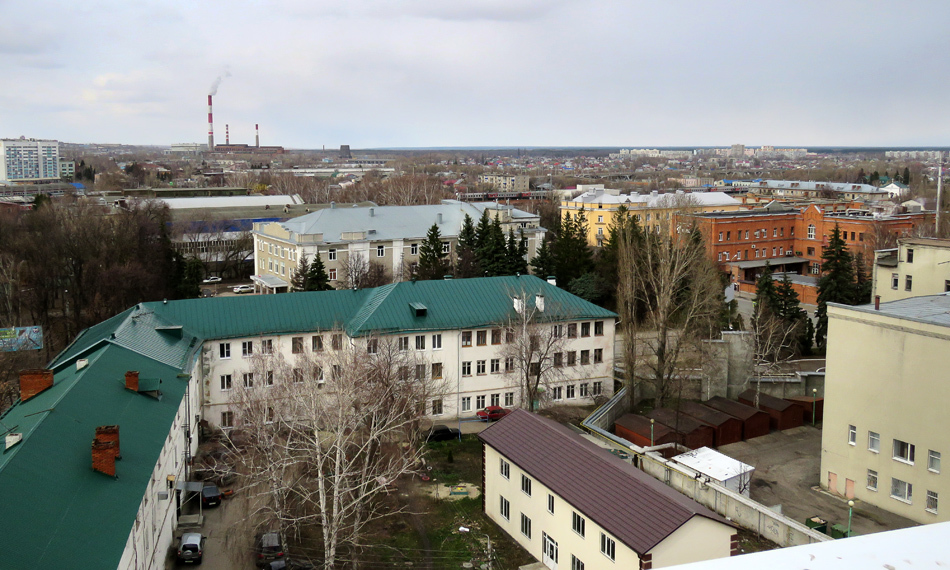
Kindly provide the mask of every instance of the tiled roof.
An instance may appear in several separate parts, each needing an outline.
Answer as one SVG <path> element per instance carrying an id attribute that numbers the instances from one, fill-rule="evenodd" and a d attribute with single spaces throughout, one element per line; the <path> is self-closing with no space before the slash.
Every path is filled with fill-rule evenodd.
<path id="1" fill-rule="evenodd" d="M 729 524 L 719 516 L 561 425 L 523 410 L 517 410 L 479 434 L 480 439 L 570 504 L 575 509 L 639 554 L 647 553 L 694 516 L 702 516 L 725 524 Z"/>

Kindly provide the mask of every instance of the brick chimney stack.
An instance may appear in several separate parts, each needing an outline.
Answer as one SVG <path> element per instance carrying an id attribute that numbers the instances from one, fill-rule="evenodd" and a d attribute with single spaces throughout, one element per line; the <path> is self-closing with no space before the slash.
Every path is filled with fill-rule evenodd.
<path id="1" fill-rule="evenodd" d="M 24 402 L 49 388 L 53 386 L 53 371 L 46 369 L 28 369 L 20 372 L 19 382 L 20 384 L 20 401 Z"/>
<path id="2" fill-rule="evenodd" d="M 94 440 L 92 444 L 92 468 L 97 471 L 113 477 L 117 476 L 116 475 L 115 463 L 117 446 L 116 442 L 102 442 Z"/>
<path id="3" fill-rule="evenodd" d="M 97 426 L 95 433 L 95 441 L 100 442 L 115 442 L 115 453 L 116 459 L 121 459 L 121 452 L 119 436 L 119 426 L 117 425 Z"/>
<path id="4" fill-rule="evenodd" d="M 125 375 L 125 382 L 126 388 L 133 391 L 138 392 L 139 386 L 139 371 L 127 371 Z"/>

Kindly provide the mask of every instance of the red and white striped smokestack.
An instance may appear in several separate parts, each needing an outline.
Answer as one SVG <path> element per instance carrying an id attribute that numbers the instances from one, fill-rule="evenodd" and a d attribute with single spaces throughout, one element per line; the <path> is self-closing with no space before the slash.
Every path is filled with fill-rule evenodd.
<path id="1" fill-rule="evenodd" d="M 230 125 L 226 124 L 226 145 L 229 145 L 229 126 Z"/>
<path id="2" fill-rule="evenodd" d="M 259 125 L 255 123 L 255 146 L 259 148 L 260 144 L 259 143 Z"/>
<path id="3" fill-rule="evenodd" d="M 212 103 L 212 95 L 208 94 L 208 151 L 213 153 L 214 149 L 214 133 L 213 126 Z"/>

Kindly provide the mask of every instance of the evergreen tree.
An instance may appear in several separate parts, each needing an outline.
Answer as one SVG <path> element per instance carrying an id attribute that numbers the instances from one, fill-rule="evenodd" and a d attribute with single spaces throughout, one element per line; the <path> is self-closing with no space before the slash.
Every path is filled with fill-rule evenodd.
<path id="1" fill-rule="evenodd" d="M 586 218 L 582 208 L 576 220 L 567 211 L 561 222 L 558 235 L 554 243 L 553 253 L 556 260 L 556 277 L 560 286 L 566 287 L 575 279 L 593 270 L 593 254 L 587 243 L 587 229 Z"/>
<path id="2" fill-rule="evenodd" d="M 298 292 L 306 290 L 307 277 L 310 269 L 310 265 L 307 259 L 306 255 L 302 255 L 298 265 L 293 272 L 291 279 L 291 285 L 290 290 L 293 292 Z"/>
<path id="3" fill-rule="evenodd" d="M 910 172 L 908 167 L 905 167 L 904 169 L 902 182 L 906 185 L 909 185 L 911 180 L 910 176 Z"/>
<path id="4" fill-rule="evenodd" d="M 868 181 L 869 184 L 874 185 L 878 183 L 880 179 L 880 175 L 878 171 L 874 170 L 870 177 Z"/>
<path id="5" fill-rule="evenodd" d="M 818 307 L 816 313 L 817 324 L 815 338 L 815 342 L 819 349 L 825 349 L 828 323 L 827 312 L 827 303 L 831 302 L 847 304 L 853 304 L 856 296 L 853 258 L 841 236 L 840 229 L 836 223 L 831 235 L 828 246 L 824 248 L 822 255 L 823 262 L 821 267 L 822 273 L 818 283 Z"/>
<path id="6" fill-rule="evenodd" d="M 772 276 L 771 264 L 767 261 L 763 272 L 758 278 L 756 282 L 756 292 L 755 303 L 764 311 L 771 315 L 781 318 L 779 306 L 780 306 L 780 300 L 776 290 L 775 282 Z"/>
<path id="7" fill-rule="evenodd" d="M 458 240 L 458 249 L 469 248 L 473 250 L 477 247 L 478 241 L 474 222 L 470 216 L 466 213 L 464 217 L 462 227 L 459 233 Z"/>
<path id="8" fill-rule="evenodd" d="M 546 239 L 545 238 L 537 249 L 534 257 L 531 262 L 534 275 L 546 280 L 548 277 L 555 276 L 556 272 L 556 261 Z"/>
<path id="9" fill-rule="evenodd" d="M 480 276 L 476 251 L 477 251 L 478 240 L 474 223 L 470 216 L 467 213 L 464 218 L 462 227 L 459 234 L 456 253 L 456 263 L 455 276 L 461 278 L 468 278 Z"/>
<path id="10" fill-rule="evenodd" d="M 304 290 L 309 291 L 321 291 L 334 289 L 332 287 L 322 259 L 318 252 L 309 265 L 305 280 Z"/>
<path id="11" fill-rule="evenodd" d="M 873 283 L 867 272 L 865 259 L 863 253 L 859 252 L 854 257 L 854 264 L 855 286 L 853 304 L 867 304 L 871 302 L 872 287 Z"/>
<path id="12" fill-rule="evenodd" d="M 443 252 L 443 248 L 441 236 L 438 225 L 434 223 L 427 232 L 427 235 L 420 247 L 419 263 L 417 270 L 417 278 L 420 280 L 429 280 L 442 279 L 447 273 L 449 269 L 449 264 L 447 258 L 447 254 Z"/>
<path id="13" fill-rule="evenodd" d="M 176 295 L 180 298 L 195 298 L 200 296 L 201 292 L 201 281 L 204 271 L 204 267 L 201 261 L 195 257 L 189 257 L 182 265 L 182 278 L 176 290 Z"/>
<path id="14" fill-rule="evenodd" d="M 528 274 L 527 263 L 525 259 L 526 248 L 521 237 L 516 237 L 513 230 L 510 229 L 507 241 L 506 250 L 506 275 Z"/>

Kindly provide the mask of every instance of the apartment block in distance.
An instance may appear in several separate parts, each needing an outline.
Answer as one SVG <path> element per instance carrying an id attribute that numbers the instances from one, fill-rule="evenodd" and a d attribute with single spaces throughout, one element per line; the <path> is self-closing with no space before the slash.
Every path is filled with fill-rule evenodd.
<path id="1" fill-rule="evenodd" d="M 59 141 L 21 138 L 22 139 L 0 139 L 0 182 L 15 183 L 50 182 L 60 180 L 59 149 Z"/>
<path id="2" fill-rule="evenodd" d="M 493 189 L 498 192 L 528 192 L 530 189 L 529 185 L 530 177 L 526 175 L 481 174 L 478 178 L 478 184 L 484 184 L 491 185 Z"/>
<path id="3" fill-rule="evenodd" d="M 950 294 L 909 298 L 877 305 L 848 306 L 829 304 L 829 327 L 821 460 L 821 486 L 830 492 L 882 508 L 920 523 L 950 521 L 950 508 L 940 503 L 950 498 L 950 480 L 942 472 L 942 454 L 948 452 L 950 418 L 945 411 L 950 392 L 946 371 L 950 368 Z"/>

